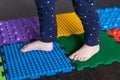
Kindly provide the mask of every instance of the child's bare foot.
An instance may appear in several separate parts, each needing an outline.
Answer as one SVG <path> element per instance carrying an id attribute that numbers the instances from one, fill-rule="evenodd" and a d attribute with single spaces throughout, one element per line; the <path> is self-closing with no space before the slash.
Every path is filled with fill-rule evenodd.
<path id="1" fill-rule="evenodd" d="M 81 47 L 81 48 L 71 55 L 69 56 L 71 60 L 72 59 L 81 61 L 85 61 L 89 59 L 98 52 L 100 48 L 99 45 L 93 46 L 89 46 L 85 44 Z"/>
<path id="2" fill-rule="evenodd" d="M 53 43 L 51 42 L 48 43 L 40 41 L 35 41 L 31 43 L 26 45 L 22 48 L 21 49 L 22 52 L 26 52 L 34 50 L 38 50 L 47 51 L 51 51 L 53 48 Z"/>

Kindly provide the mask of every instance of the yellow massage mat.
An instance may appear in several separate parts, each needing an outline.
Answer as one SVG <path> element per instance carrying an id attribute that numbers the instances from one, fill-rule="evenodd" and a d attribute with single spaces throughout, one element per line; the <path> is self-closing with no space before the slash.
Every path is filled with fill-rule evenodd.
<path id="1" fill-rule="evenodd" d="M 73 13 L 69 13 L 59 14 L 56 16 L 57 20 L 58 33 L 58 37 L 61 36 L 68 36 L 72 34 L 82 34 L 84 31 L 83 26 L 81 21 L 78 17 L 75 12 L 71 12 Z"/>

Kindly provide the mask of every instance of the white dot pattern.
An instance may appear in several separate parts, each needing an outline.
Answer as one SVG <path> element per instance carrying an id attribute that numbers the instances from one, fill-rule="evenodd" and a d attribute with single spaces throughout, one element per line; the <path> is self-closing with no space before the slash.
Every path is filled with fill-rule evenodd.
<path id="1" fill-rule="evenodd" d="M 93 3 L 90 4 L 93 6 Z"/>
<path id="2" fill-rule="evenodd" d="M 48 5 L 50 2 L 51 1 L 47 1 Z"/>
<path id="3" fill-rule="evenodd" d="M 1 26 L 3 24 L 1 23 L 0 23 Z"/>
<path id="4" fill-rule="evenodd" d="M 94 42 L 96 42 L 97 44 L 98 41 L 99 40 L 92 35 L 96 35 L 94 36 L 99 37 L 99 21 L 98 16 L 96 12 L 98 10 L 95 10 L 93 0 L 73 0 L 73 5 L 76 12 L 79 18 L 81 18 L 81 20 L 82 20 L 85 32 L 86 42 L 91 42 L 89 41 Z M 57 33 L 56 25 L 57 27 L 55 20 L 56 20 L 55 7 L 56 1 L 54 0 L 45 0 L 48 1 L 44 3 L 46 4 L 40 4 L 42 9 L 43 7 L 44 9 L 44 13 L 42 15 L 50 16 L 44 19 L 46 22 L 47 23 L 43 24 L 39 25 L 47 28 L 43 28 L 42 27 L 41 32 L 45 32 L 47 34 L 44 34 L 44 38 L 48 38 L 52 39 L 50 38 L 55 38 L 55 36 Z M 56 33 L 55 35 L 51 33 Z M 93 37 L 94 38 L 89 38 L 89 37 Z M 87 43 L 90 44 L 91 46 L 91 43 Z M 42 17 L 41 15 L 40 17 Z M 42 22 L 41 20 L 40 22 Z M 50 19 L 47 19 L 48 18 Z M 43 36 L 43 33 L 42 34 Z M 90 39 L 92 40 L 89 40 Z"/>
<path id="5" fill-rule="evenodd" d="M 81 18 L 84 28 L 85 32 L 85 40 L 86 44 L 91 45 L 95 45 L 99 43 L 100 39 L 98 38 L 100 38 L 99 31 L 99 25 L 100 27 L 99 22 L 99 18 L 97 12 L 97 11 L 94 7 L 94 5 L 93 0 L 73 0 L 73 2 L 74 8 L 79 18 Z"/>

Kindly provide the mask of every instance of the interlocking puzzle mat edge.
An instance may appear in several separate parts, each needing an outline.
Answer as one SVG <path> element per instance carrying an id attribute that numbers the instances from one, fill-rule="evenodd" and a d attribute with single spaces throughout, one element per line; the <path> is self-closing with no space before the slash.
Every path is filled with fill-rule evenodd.
<path id="1" fill-rule="evenodd" d="M 81 62 L 72 60 L 72 61 L 75 65 L 78 71 L 82 70 L 86 68 L 91 68 L 99 66 L 101 64 L 108 65 L 106 64 L 111 64 L 111 63 L 116 61 L 119 62 L 120 62 L 120 53 L 119 55 L 120 49 L 120 45 L 115 42 L 114 39 L 110 38 L 107 33 L 108 32 L 105 32 L 101 31 L 101 42 L 100 44 L 101 48 L 99 52 L 90 59 L 89 60 L 85 62 Z M 67 37 L 60 37 L 59 40 L 60 43 L 65 50 L 66 51 L 66 55 L 70 55 L 71 54 L 82 46 L 84 42 L 83 41 L 83 34 L 79 35 L 74 35 Z"/>
<path id="2" fill-rule="evenodd" d="M 6 78 L 4 74 L 3 75 L 4 71 L 4 70 L 3 66 L 0 66 L 0 80 L 6 80 Z"/>
<path id="3" fill-rule="evenodd" d="M 2 59 L 6 61 L 6 64 L 4 64 L 4 69 L 6 70 L 6 69 L 8 69 L 8 72 L 9 74 L 6 74 L 6 78 L 7 78 L 7 80 L 13 80 L 14 79 L 14 80 L 23 79 L 25 78 L 26 79 L 26 78 L 35 79 L 35 78 L 40 78 L 41 76 L 51 76 L 51 75 L 54 75 L 60 72 L 63 73 L 69 72 L 72 71 L 74 69 L 74 66 L 71 65 L 71 61 L 67 57 L 65 57 L 65 55 L 63 54 L 64 51 L 63 50 L 59 52 L 60 49 L 58 49 L 58 51 L 57 51 L 57 46 L 59 46 L 60 47 L 60 45 L 57 44 L 56 42 L 54 45 L 57 45 L 55 46 L 56 48 L 53 49 L 53 51 L 51 52 L 52 53 L 52 55 L 55 55 L 55 57 L 54 56 L 51 56 L 52 58 L 51 59 L 54 60 L 52 59 L 54 57 L 54 59 L 56 58 L 56 61 L 53 62 L 54 63 L 55 62 L 57 66 L 58 65 L 57 68 L 58 68 L 58 70 L 57 69 L 55 69 L 56 72 L 54 72 L 54 70 L 53 70 L 51 72 L 50 71 L 48 71 L 48 74 L 45 74 L 45 72 L 43 72 L 43 75 L 42 75 L 42 68 L 40 72 L 40 75 L 39 76 L 34 76 L 37 75 L 37 71 L 36 74 L 34 74 L 30 71 L 31 72 L 31 75 L 30 74 L 26 75 L 26 72 L 24 73 L 24 70 L 21 70 L 21 67 L 19 63 L 17 64 L 17 62 L 19 62 L 19 61 L 23 61 L 23 58 L 20 60 L 20 58 L 18 58 L 17 53 L 15 52 L 15 54 L 11 53 L 14 52 L 14 50 L 17 51 L 17 48 L 13 49 L 14 47 L 17 47 L 18 45 L 22 45 L 22 43 L 12 44 L 8 46 L 7 44 L 6 46 L 2 46 L 7 48 L 4 48 L 4 50 L 3 49 L 0 50 L 5 51 L 4 53 L 5 56 L 2 57 Z M 33 63 L 36 59 L 33 57 L 35 52 L 35 50 L 33 54 L 30 54 L 30 53 L 32 53 L 32 52 L 28 52 L 28 54 L 27 53 L 23 53 L 21 54 L 21 53 L 19 53 L 19 51 L 18 52 L 19 54 L 18 55 L 19 55 L 19 57 L 21 57 L 24 56 L 25 57 L 24 55 L 26 55 L 27 56 L 28 55 L 28 58 L 30 58 L 30 55 L 33 55 L 31 57 L 33 57 L 33 58 L 30 59 L 29 61 L 30 61 L 31 65 L 29 64 L 29 66 L 32 66 L 34 70 L 35 66 L 32 66 Z M 44 55 L 42 54 L 44 58 L 45 57 L 45 59 L 44 60 L 46 60 L 46 57 L 49 57 L 50 58 L 50 54 L 46 53 L 47 56 L 45 56 L 45 54 Z M 61 65 L 61 67 L 58 64 L 60 63 L 56 63 L 56 61 L 58 62 L 62 61 L 62 64 L 60 64 Z M 25 72 L 27 67 L 25 68 L 25 67 L 23 67 L 23 69 L 25 68 Z M 59 55 L 59 57 L 57 56 L 59 54 L 62 53 L 61 55 Z M 57 55 L 55 54 L 55 51 L 57 51 L 56 53 L 57 53 Z M 33 62 L 31 63 L 31 60 L 33 59 Z M 45 70 L 48 70 L 47 66 Z M 48 64 L 48 63 L 44 63 L 45 65 Z M 16 56 L 16 60 L 14 61 L 15 58 Z M 40 52 L 45 53 L 43 51 Z M 6 56 L 6 52 L 8 52 Z M 26 58 L 24 58 L 24 60 L 26 60 Z M 63 67 L 63 63 L 65 63 Z M 18 68 L 18 64 L 20 67 Z M 20 75 L 24 75 L 22 77 Z M 10 54 L 10 51 L 12 51 Z M 49 60 L 46 61 L 49 62 Z M 25 61 L 23 62 L 25 64 Z M 20 72 L 18 71 L 21 70 Z M 28 55 L 29 53 L 30 55 Z M 20 56 L 20 55 L 22 55 L 22 56 Z M 63 60 L 65 60 L 64 62 Z M 13 63 L 15 63 L 14 65 Z M 22 66 L 24 66 L 23 64 Z M 39 68 L 41 67 L 39 66 Z M 29 69 L 30 67 L 28 67 Z M 37 69 L 39 69 L 36 67 Z M 15 68 L 14 70 L 13 68 Z M 18 72 L 17 74 L 16 72 Z M 20 73 L 21 71 L 22 73 Z M 18 76 L 17 78 L 16 76 Z M 62 59 L 62 60 L 59 60 Z M 34 62 L 37 63 L 37 62 Z M 54 65 L 55 68 L 55 65 Z M 10 49 L 12 49 L 10 50 Z M 62 57 L 62 56 L 64 56 Z M 58 59 L 58 61 L 57 60 Z M 36 64 L 38 66 L 38 65 Z M 15 70 L 15 69 L 17 69 Z M 10 74 L 12 74 L 10 75 Z M 17 75 L 15 76 L 15 75 Z M 13 48 L 12 47 L 13 47 Z M 54 52 L 53 51 L 54 51 Z M 15 54 L 16 54 L 16 55 Z M 35 54 L 36 55 L 36 54 Z M 48 55 L 49 55 L 49 56 Z M 60 58 L 59 57 L 60 57 Z M 41 58 L 40 59 L 41 59 Z M 42 58 L 43 59 L 43 58 Z M 59 58 L 59 59 L 58 58 Z M 50 60 L 51 61 L 51 60 Z M 39 63 L 39 62 L 38 62 Z M 28 64 L 28 63 L 27 63 Z M 50 63 L 49 63 L 50 64 Z M 51 63 L 52 64 L 52 63 Z M 49 65 L 48 65 L 49 66 Z M 16 67 L 17 66 L 17 67 Z M 44 67 L 44 66 L 43 66 Z M 9 69 L 8 68 L 9 68 Z M 11 69 L 11 70 L 10 69 Z M 30 69 L 31 70 L 31 69 Z M 36 70 L 35 70 L 36 71 Z M 22 72 L 23 71 L 23 72 Z M 9 73 L 10 72 L 10 73 Z M 12 73 L 11 73 L 12 72 Z M 47 72 L 46 73 L 47 73 Z M 54 74 L 53 74 L 54 73 Z M 19 76 L 18 76 L 19 75 Z M 19 77 L 20 76 L 20 77 Z M 26 76 L 26 77 L 25 77 Z"/>
<path id="4" fill-rule="evenodd" d="M 2 58 L 0 55 L 0 80 L 6 80 L 4 73 L 3 63 Z"/>

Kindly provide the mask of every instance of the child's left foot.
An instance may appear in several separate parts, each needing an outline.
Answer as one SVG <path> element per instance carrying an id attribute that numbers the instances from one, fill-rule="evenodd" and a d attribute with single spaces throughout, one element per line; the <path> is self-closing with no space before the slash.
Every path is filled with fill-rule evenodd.
<path id="1" fill-rule="evenodd" d="M 71 55 L 69 56 L 71 60 L 72 59 L 81 61 L 85 61 L 89 59 L 98 52 L 100 48 L 99 45 L 93 46 L 89 46 L 85 44 L 80 48 L 80 49 Z"/>

